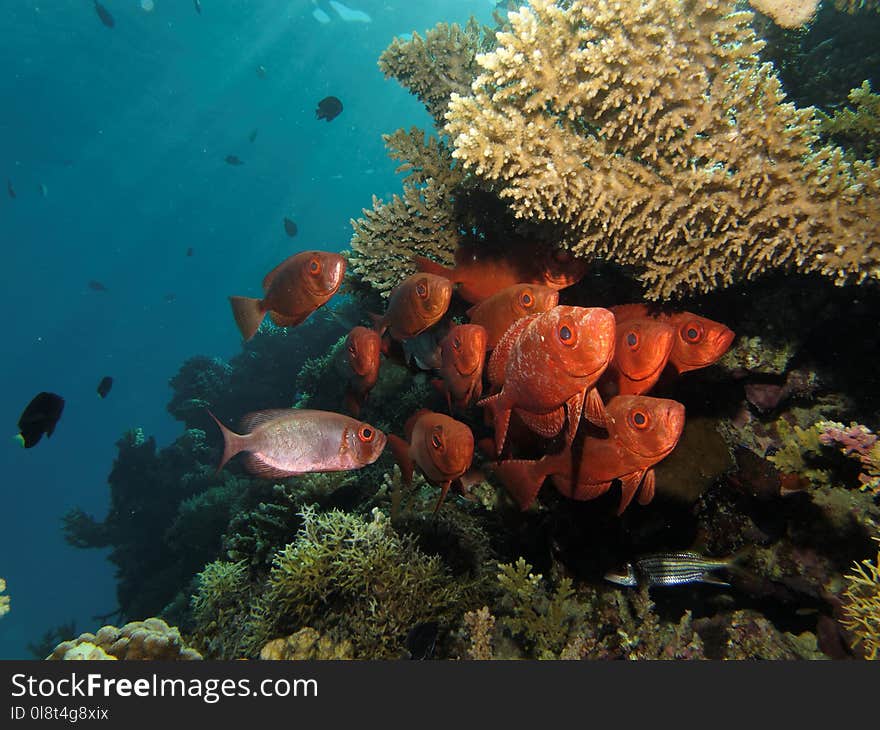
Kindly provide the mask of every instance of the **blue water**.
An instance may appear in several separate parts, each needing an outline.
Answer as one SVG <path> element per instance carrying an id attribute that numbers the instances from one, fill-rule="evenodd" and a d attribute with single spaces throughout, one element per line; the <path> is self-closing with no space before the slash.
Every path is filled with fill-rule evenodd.
<path id="1" fill-rule="evenodd" d="M 226 300 L 228 294 L 256 295 L 262 275 L 288 254 L 308 248 L 344 249 L 351 236 L 350 220 L 371 204 L 373 193 L 385 198 L 400 189 L 380 136 L 401 127 L 432 125 L 420 103 L 377 69 L 376 60 L 395 34 L 423 31 L 440 21 L 464 22 L 471 13 L 488 23 L 493 3 L 486 0 L 352 0 L 345 5 L 367 13 L 373 22 L 344 22 L 330 10 L 331 23 L 318 23 L 311 0 L 201 0 L 201 16 L 189 0 L 154 0 L 154 11 L 145 13 L 138 0 L 103 0 L 117 22 L 112 30 L 101 25 L 90 0 L 17 0 L 4 3 L 0 39 L 0 229 L 4 355 L 0 361 L 0 408 L 7 437 L 0 439 L 0 577 L 6 578 L 13 611 L 0 620 L 0 657 L 27 657 L 26 647 L 51 627 L 74 619 L 78 632 L 99 628 L 94 616 L 116 609 L 114 577 L 104 551 L 71 549 L 62 541 L 60 517 L 77 505 L 102 520 L 108 505 L 107 476 L 123 431 L 138 426 L 164 446 L 182 430 L 164 410 L 171 393 L 167 382 L 185 358 L 197 354 L 228 357 L 238 352 L 240 340 Z M 54 437 L 24 451 L 12 439 L 21 409 L 41 389 L 58 392 L 67 404 Z M 328 94 L 340 97 L 345 111 L 331 123 L 315 120 L 316 103 Z M 116 379 L 111 394 L 102 402 L 94 390 L 104 374 Z M 299 236 L 289 239 L 281 226 L 284 215 L 297 221 Z M 245 162 L 237 168 L 223 162 L 232 153 Z M 91 291 L 89 280 L 105 283 L 108 292 Z M 7 177 L 16 189 L 15 200 L 4 192 Z"/>

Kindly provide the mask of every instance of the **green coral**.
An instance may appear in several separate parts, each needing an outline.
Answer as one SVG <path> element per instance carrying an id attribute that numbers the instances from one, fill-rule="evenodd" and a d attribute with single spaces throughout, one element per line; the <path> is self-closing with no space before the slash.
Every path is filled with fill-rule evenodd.
<path id="1" fill-rule="evenodd" d="M 809 479 L 813 485 L 829 485 L 831 481 L 831 473 L 830 469 L 819 467 L 817 460 L 824 448 L 819 439 L 820 431 L 815 424 L 806 429 L 796 424 L 792 425 L 784 418 L 779 418 L 776 423 L 776 430 L 781 447 L 776 453 L 770 455 L 766 458 L 781 471 L 787 473 L 799 474 Z"/>
<path id="2" fill-rule="evenodd" d="M 199 649 L 212 658 L 227 659 L 239 658 L 242 654 L 241 643 L 251 589 L 248 579 L 248 566 L 244 561 L 234 562 L 215 561 L 207 565 L 197 577 L 197 593 L 191 597 L 192 615 L 198 626 L 194 639 Z"/>
<path id="3" fill-rule="evenodd" d="M 10 611 L 10 599 L 8 595 L 4 596 L 0 595 L 0 617 L 1 617 Z M 0 577 L 0 593 L 5 592 L 6 588 L 6 583 L 4 579 Z"/>
<path id="4" fill-rule="evenodd" d="M 880 659 L 880 550 L 878 554 L 873 562 L 868 559 L 855 563 L 853 570 L 847 577 L 847 587 L 843 594 L 844 600 L 842 624 L 855 635 L 854 644 L 862 647 L 868 660 Z"/>
<path id="5" fill-rule="evenodd" d="M 453 579 L 439 557 L 424 555 L 409 535 L 398 535 L 381 513 L 375 510 L 371 521 L 336 510 L 321 514 L 306 506 L 300 513 L 303 524 L 295 540 L 276 555 L 264 592 L 254 608 L 248 640 L 254 654 L 271 638 L 286 635 L 307 625 L 337 641 L 346 639 L 351 642 L 356 656 L 362 658 L 394 658 L 400 654 L 407 632 L 417 624 L 430 621 L 448 622 L 464 613 L 469 581 Z"/>
<path id="6" fill-rule="evenodd" d="M 880 95 L 872 92 L 870 82 L 866 79 L 860 87 L 851 90 L 847 98 L 854 108 L 837 109 L 831 117 L 819 111 L 820 128 L 822 132 L 851 149 L 856 157 L 863 159 L 877 159 L 880 154 Z"/>

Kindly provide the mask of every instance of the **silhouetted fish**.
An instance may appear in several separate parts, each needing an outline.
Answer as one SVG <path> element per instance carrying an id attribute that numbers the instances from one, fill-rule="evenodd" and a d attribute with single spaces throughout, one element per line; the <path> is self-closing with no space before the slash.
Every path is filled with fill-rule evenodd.
<path id="1" fill-rule="evenodd" d="M 88 281 L 88 286 L 91 290 L 96 291 L 105 292 L 109 291 L 105 285 L 100 282 L 95 280 Z"/>
<path id="2" fill-rule="evenodd" d="M 11 182 L 11 180 L 7 180 L 7 190 L 10 198 L 16 198 L 16 193 L 14 188 Z"/>
<path id="3" fill-rule="evenodd" d="M 30 448 L 40 441 L 44 432 L 49 438 L 53 433 L 56 425 L 61 416 L 64 406 L 64 399 L 56 394 L 48 392 L 42 392 L 35 396 L 21 414 L 18 422 L 19 434 L 16 438 L 26 448 Z"/>
<path id="4" fill-rule="evenodd" d="M 325 119 L 328 123 L 335 118 L 342 112 L 343 108 L 342 102 L 336 96 L 328 96 L 320 101 L 316 110 L 316 118 L 321 119 Z"/>
<path id="5" fill-rule="evenodd" d="M 195 9 L 198 14 L 201 14 L 201 4 L 200 0 L 194 0 L 194 5 Z"/>
<path id="6" fill-rule="evenodd" d="M 227 155 L 225 158 L 225 162 L 230 165 L 235 166 L 239 166 L 244 164 L 242 160 L 238 156 L 234 155 Z"/>
<path id="7" fill-rule="evenodd" d="M 257 73 L 260 78 L 265 79 L 267 75 L 267 70 L 264 65 L 259 65 L 256 70 Z"/>
<path id="8" fill-rule="evenodd" d="M 110 13 L 98 0 L 94 0 L 94 4 L 95 10 L 102 23 L 109 28 L 113 28 L 115 25 L 115 21 L 113 17 Z"/>
<path id="9" fill-rule="evenodd" d="M 102 399 L 106 397 L 110 391 L 112 387 L 113 383 L 113 378 L 110 376 L 104 376 L 99 383 L 97 387 L 97 393 Z"/>
<path id="10" fill-rule="evenodd" d="M 169 293 L 164 296 L 164 301 L 168 303 L 174 302 L 176 299 L 176 295 L 173 293 Z"/>
<path id="11" fill-rule="evenodd" d="M 251 132 L 248 137 L 250 142 L 253 143 L 257 137 L 258 133 L 258 129 L 254 128 Z"/>
<path id="12" fill-rule="evenodd" d="M 283 221 L 285 231 L 287 235 L 291 237 L 295 237 L 298 233 L 298 229 L 297 224 L 293 221 L 286 217 L 285 217 Z"/>
<path id="13" fill-rule="evenodd" d="M 188 247 L 186 252 L 186 256 L 189 257 L 193 256 L 194 252 L 194 250 L 192 247 Z"/>
<path id="14" fill-rule="evenodd" d="M 42 197 L 45 198 L 48 196 L 48 191 L 47 187 L 44 183 L 40 183 L 39 185 L 39 189 Z"/>

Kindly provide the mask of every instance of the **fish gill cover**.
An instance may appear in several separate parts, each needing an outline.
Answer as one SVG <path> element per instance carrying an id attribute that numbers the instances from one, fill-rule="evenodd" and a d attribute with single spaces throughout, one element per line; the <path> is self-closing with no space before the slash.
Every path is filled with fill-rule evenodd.
<path id="1" fill-rule="evenodd" d="M 109 510 L 85 493 L 73 493 L 61 527 L 70 546 L 107 549 L 116 573 L 115 591 L 77 639 L 72 625 L 49 632 L 35 648 L 42 657 L 141 658 L 145 645 L 161 648 L 156 658 L 876 658 L 876 542 L 880 529 L 880 389 L 876 375 L 878 290 L 877 64 L 865 60 L 878 20 L 868 7 L 853 17 L 829 4 L 797 34 L 726 2 L 534 2 L 513 12 L 381 40 L 378 72 L 396 79 L 426 106 L 418 128 L 403 104 L 371 103 L 405 126 L 384 137 L 403 192 L 391 194 L 392 177 L 355 176 L 379 158 L 353 157 L 368 111 L 347 70 L 301 95 L 295 131 L 278 129 L 253 95 L 284 80 L 291 59 L 267 54 L 249 63 L 241 94 L 252 103 L 230 135 L 217 135 L 204 153 L 212 194 L 254 217 L 229 240 L 221 227 L 188 227 L 201 255 L 174 255 L 193 291 L 171 304 L 189 328 L 176 349 L 168 412 L 179 424 L 166 447 L 136 423 L 148 420 L 126 389 L 149 387 L 156 373 L 113 360 L 119 383 L 101 411 L 129 403 L 109 478 Z M 317 428 L 330 412 L 362 441 L 387 435 L 390 449 L 356 469 L 326 471 L 345 451 L 338 439 L 315 440 L 308 474 L 287 476 L 299 444 L 261 436 L 291 414 Z M 492 297 L 513 287 L 489 319 L 501 331 L 473 361 L 481 371 L 452 403 L 442 358 L 466 345 L 458 330 Z M 316 3 L 304 17 L 316 34 L 388 31 L 367 0 L 360 4 Z M 245 192 L 264 178 L 298 174 L 312 147 L 314 168 L 342 170 L 295 186 L 298 249 L 290 250 L 290 198 L 267 207 Z M 622 565 L 645 566 L 660 555 L 676 580 L 609 580 Z M 337 201 L 353 180 L 361 180 L 359 205 L 374 203 L 341 234 Z M 108 271 L 89 306 L 120 307 L 132 284 Z M 313 104 L 335 92 L 347 101 L 334 125 L 319 124 Z M 210 414 L 253 452 L 224 464 L 223 433 Z M 347 240 L 343 280 L 314 286 Z M 295 170 L 277 171 L 282 141 L 302 143 Z M 617 356 L 657 351 L 645 376 Z M 234 149 L 259 121 L 245 165 Z M 161 298 L 167 279 L 156 292 L 135 279 L 138 296 Z M 189 22 L 203 24 L 214 12 L 197 4 Z M 534 312 L 540 285 L 554 296 Z M 119 11 L 113 36 L 134 20 Z M 86 407 L 70 396 L 67 419 Z M 16 606 L 29 590 L 15 580 Z"/>

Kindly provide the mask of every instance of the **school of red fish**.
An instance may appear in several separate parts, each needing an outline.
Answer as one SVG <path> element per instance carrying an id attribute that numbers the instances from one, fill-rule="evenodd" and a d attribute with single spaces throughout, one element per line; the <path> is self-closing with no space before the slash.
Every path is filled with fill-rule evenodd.
<path id="1" fill-rule="evenodd" d="M 297 474 L 358 469 L 376 461 L 388 444 L 408 485 L 416 468 L 440 491 L 436 513 L 452 485 L 463 490 L 474 460 L 475 440 L 471 426 L 453 416 L 480 408 L 495 437 L 479 441 L 492 471 L 522 510 L 529 508 L 547 478 L 563 496 L 576 500 L 593 500 L 620 483 L 619 515 L 634 499 L 648 505 L 655 493 L 654 466 L 674 450 L 685 425 L 685 407 L 677 401 L 646 395 L 663 377 L 671 377 L 715 363 L 730 347 L 735 334 L 722 324 L 688 312 L 656 312 L 642 303 L 607 308 L 559 305 L 559 291 L 578 282 L 585 275 L 585 263 L 558 250 L 540 258 L 527 251 L 514 251 L 505 256 L 481 256 L 466 248 L 458 249 L 453 269 L 417 256 L 418 272 L 402 280 L 391 293 L 384 314 L 371 314 L 373 327 L 355 326 L 346 337 L 342 352 L 348 385 L 340 413 L 299 409 L 266 410 L 245 415 L 238 435 L 215 418 L 225 440 L 220 469 L 236 454 L 246 452 L 245 466 L 256 477 L 281 478 Z M 264 298 L 230 297 L 234 318 L 245 341 L 253 338 L 267 312 L 277 326 L 296 327 L 337 293 L 346 271 L 346 259 L 337 253 L 306 251 L 290 256 L 264 277 Z M 411 415 L 404 428 L 404 437 L 385 433 L 357 418 L 378 378 L 383 355 L 397 345 L 423 369 L 434 369 L 440 378 L 433 382 L 446 399 L 449 415 L 423 409 Z M 445 318 L 454 294 L 468 303 L 468 324 L 457 324 Z"/>

